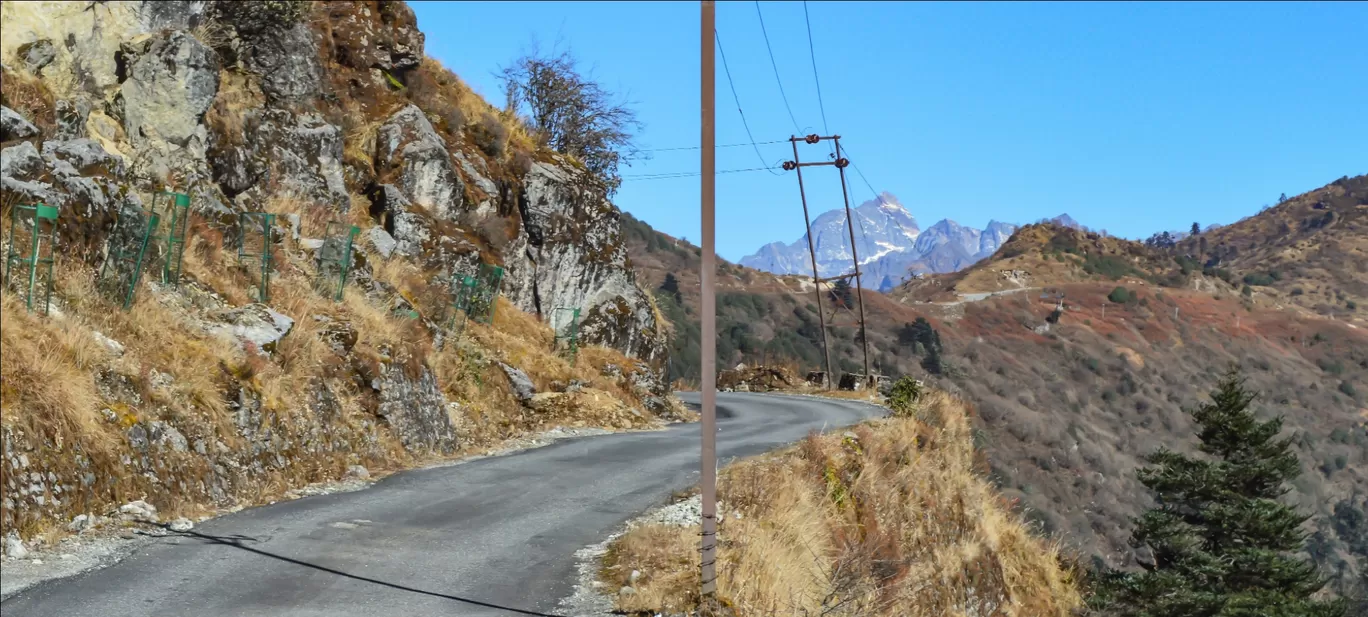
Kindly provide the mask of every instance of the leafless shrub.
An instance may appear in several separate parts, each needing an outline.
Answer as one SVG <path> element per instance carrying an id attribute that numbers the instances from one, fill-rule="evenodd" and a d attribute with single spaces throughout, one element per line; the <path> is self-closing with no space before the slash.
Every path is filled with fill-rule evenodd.
<path id="1" fill-rule="evenodd" d="M 499 76 L 504 85 L 509 109 L 524 114 L 528 125 L 540 134 L 551 149 L 577 158 L 590 173 L 604 184 L 611 195 L 623 182 L 617 168 L 640 155 L 633 143 L 634 134 L 641 126 L 634 111 L 623 102 L 614 102 L 613 95 L 590 77 L 580 73 L 575 58 L 567 51 L 543 54 L 533 46 L 533 50 L 502 69 Z"/>

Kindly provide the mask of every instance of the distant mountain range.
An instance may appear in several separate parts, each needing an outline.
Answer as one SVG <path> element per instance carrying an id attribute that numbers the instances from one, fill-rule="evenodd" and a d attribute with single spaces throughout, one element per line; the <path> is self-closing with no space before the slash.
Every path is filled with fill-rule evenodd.
<path id="1" fill-rule="evenodd" d="M 992 220 L 982 229 L 965 226 L 946 218 L 924 230 L 920 229 L 914 217 L 892 194 L 884 192 L 875 199 L 864 202 L 851 211 L 855 226 L 855 247 L 866 287 L 886 292 L 913 275 L 959 271 L 993 254 L 1019 226 Z M 811 231 L 814 242 L 817 271 L 822 278 L 851 272 L 850 236 L 844 211 L 839 209 L 823 213 L 813 221 Z M 812 259 L 809 254 L 808 239 L 805 235 L 792 243 L 771 242 L 740 261 L 741 265 L 777 274 L 812 274 Z M 1067 213 L 1049 220 L 1058 225 L 1081 228 Z"/>

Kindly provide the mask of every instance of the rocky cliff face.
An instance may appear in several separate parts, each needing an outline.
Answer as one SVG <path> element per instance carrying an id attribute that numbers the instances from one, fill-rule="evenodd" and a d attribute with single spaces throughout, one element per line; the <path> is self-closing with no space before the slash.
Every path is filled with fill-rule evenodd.
<path id="1" fill-rule="evenodd" d="M 199 355 L 73 375 L 93 380 L 117 447 L 68 451 L 39 425 L 8 419 L 35 416 L 33 396 L 6 392 L 2 466 L 8 479 L 42 474 L 43 482 L 5 487 L 4 529 L 22 529 L 138 494 L 216 504 L 297 479 L 321 479 L 349 464 L 376 464 L 455 451 L 475 432 L 462 410 L 488 404 L 453 401 L 453 379 L 474 379 L 476 399 L 503 384 L 486 382 L 491 355 L 521 340 L 491 333 L 478 349 L 445 350 L 464 359 L 457 367 L 438 359 L 452 278 L 474 273 L 482 262 L 504 267 L 501 296 L 561 332 L 570 326 L 571 309 L 580 309 L 579 344 L 613 347 L 632 359 L 613 360 L 613 379 L 650 411 L 660 411 L 666 350 L 659 314 L 628 268 L 616 208 L 577 163 L 523 142 L 474 130 L 483 118 L 512 123 L 482 102 L 460 99 L 459 81 L 423 56 L 424 37 L 405 3 L 380 0 L 319 3 L 285 0 L 187 2 L 5 2 L 3 6 L 0 172 L 4 205 L 44 202 L 59 207 L 57 314 L 73 315 L 92 308 L 71 281 L 100 267 L 117 211 L 149 207 L 153 193 L 171 189 L 193 197 L 192 254 L 208 269 L 236 249 L 239 212 L 278 212 L 268 240 L 282 255 L 276 275 L 302 281 L 299 264 L 316 263 L 321 242 L 300 229 L 330 221 L 360 226 L 346 309 L 325 309 L 288 288 L 280 306 L 247 305 L 224 288 L 240 284 L 241 275 L 190 277 L 177 290 L 147 282 L 161 327 L 178 335 L 160 347 L 185 346 Z M 308 372 L 283 397 L 262 389 L 250 371 L 212 356 L 222 331 L 243 342 L 248 365 L 263 352 L 271 370 Z M 205 370 L 205 382 L 228 392 L 183 398 L 188 370 Z M 305 349 L 316 364 L 294 363 L 275 346 Z M 524 329 L 540 354 L 552 343 L 530 324 Z M 398 271 L 424 293 L 413 293 L 388 273 Z M 398 326 L 386 325 L 396 312 L 417 317 Z M 386 304 L 369 323 L 360 314 L 375 304 Z M 193 421 L 201 411 L 224 422 Z"/>
<path id="2" fill-rule="evenodd" d="M 221 212 L 269 210 L 272 200 L 287 197 L 349 211 L 352 194 L 368 195 L 381 225 L 402 254 L 438 261 L 448 277 L 484 259 L 505 266 L 510 273 L 508 294 L 519 307 L 548 316 L 555 307 L 579 308 L 585 319 L 584 342 L 614 344 L 633 356 L 657 362 L 664 352 L 648 297 L 632 280 L 618 230 L 617 210 L 571 161 L 551 157 L 523 167 L 482 154 L 456 126 L 447 136 L 436 129 L 428 112 L 412 102 L 400 105 L 394 90 L 423 60 L 423 36 L 403 2 L 334 2 L 306 20 L 307 2 L 106 2 L 92 7 L 66 2 L 5 3 L 3 46 L 7 81 L 35 79 L 52 102 L 4 112 L 17 126 L 5 151 L 4 185 L 18 202 L 41 201 L 61 206 L 65 240 L 96 248 L 118 204 L 144 205 L 142 195 L 163 186 L 192 193 L 198 209 Z M 492 218 L 518 230 L 511 242 L 492 248 L 469 238 Z M 378 121 L 369 145 L 348 163 L 346 124 L 361 132 Z M 36 123 L 53 127 L 39 135 L 17 127 Z"/>

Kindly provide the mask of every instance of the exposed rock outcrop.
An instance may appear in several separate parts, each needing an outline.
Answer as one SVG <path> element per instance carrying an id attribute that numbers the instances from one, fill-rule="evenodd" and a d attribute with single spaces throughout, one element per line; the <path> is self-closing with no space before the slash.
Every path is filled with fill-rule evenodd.
<path id="1" fill-rule="evenodd" d="M 579 307 L 581 341 L 614 347 L 654 364 L 663 360 L 665 350 L 660 321 L 649 296 L 637 285 L 626 262 L 627 252 L 621 236 L 619 212 L 577 167 L 558 157 L 552 162 L 536 162 L 523 178 L 524 190 L 519 206 L 527 243 L 525 256 L 510 255 L 507 292 L 522 309 L 548 315 L 556 329 L 567 327 L 570 313 L 552 310 L 558 307 Z"/>
<path id="2" fill-rule="evenodd" d="M 6 141 L 31 138 L 39 134 L 38 128 L 20 114 L 7 107 L 0 106 L 0 141 Z"/>
<path id="3" fill-rule="evenodd" d="M 446 145 L 422 111 L 414 105 L 409 105 L 395 113 L 380 128 L 376 139 L 375 168 L 381 180 L 395 185 L 409 201 L 426 209 L 438 218 L 453 220 L 462 211 L 464 185 L 455 171 Z"/>
<path id="4" fill-rule="evenodd" d="M 207 132 L 202 121 L 219 88 L 219 61 L 215 52 L 183 30 L 139 36 L 121 45 L 120 62 L 127 74 L 113 103 L 113 109 L 132 144 L 139 152 L 154 153 L 143 171 L 152 177 L 164 180 L 169 179 L 173 171 L 199 176 L 207 145 Z"/>
<path id="5" fill-rule="evenodd" d="M 214 136 L 215 147 L 210 154 L 215 179 L 226 195 L 234 198 L 245 193 L 256 203 L 263 203 L 271 193 L 285 193 L 295 198 L 345 211 L 349 200 L 342 167 L 343 137 L 340 128 L 329 123 L 317 114 L 296 114 L 285 110 L 258 109 L 244 111 L 242 121 L 243 136 Z"/>
<path id="6" fill-rule="evenodd" d="M 458 444 L 457 436 L 446 408 L 446 400 L 438 387 L 434 375 L 424 367 L 416 379 L 405 373 L 404 366 L 388 365 L 383 367 L 381 376 L 374 385 L 379 395 L 379 402 L 376 413 L 388 423 L 398 436 L 403 445 L 410 450 L 449 453 L 455 450 Z"/>

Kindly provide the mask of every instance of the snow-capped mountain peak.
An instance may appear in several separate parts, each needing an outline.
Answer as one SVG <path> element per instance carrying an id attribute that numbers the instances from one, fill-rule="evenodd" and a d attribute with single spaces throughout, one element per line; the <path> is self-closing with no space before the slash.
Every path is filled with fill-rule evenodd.
<path id="1" fill-rule="evenodd" d="M 923 231 L 913 216 L 892 193 L 884 192 L 852 209 L 856 250 L 867 287 L 888 289 L 917 272 L 941 272 L 957 270 L 993 253 L 1015 230 L 1017 226 L 993 221 L 983 230 L 967 227 L 946 219 Z M 836 209 L 821 214 L 813 220 L 811 229 L 819 275 L 825 277 L 849 272 L 852 268 L 850 237 L 844 210 Z M 761 247 L 756 253 L 740 260 L 742 265 L 779 274 L 811 274 L 806 235 L 789 244 L 774 242 Z"/>

